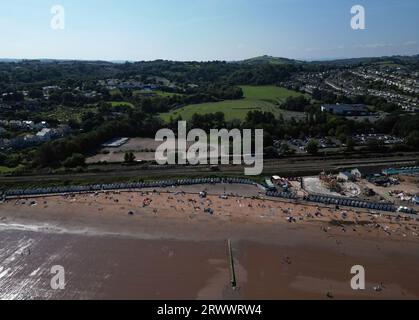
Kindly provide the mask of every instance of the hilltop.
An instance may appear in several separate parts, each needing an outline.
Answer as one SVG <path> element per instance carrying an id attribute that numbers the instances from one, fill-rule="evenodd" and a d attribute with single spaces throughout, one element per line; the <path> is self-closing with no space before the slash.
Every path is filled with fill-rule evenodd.
<path id="1" fill-rule="evenodd" d="M 239 63 L 251 65 L 260 64 L 273 64 L 277 65 L 288 64 L 298 64 L 305 63 L 302 61 L 291 59 L 280 57 L 275 57 L 267 55 L 263 55 L 263 56 L 256 57 L 240 61 L 239 62 Z"/>

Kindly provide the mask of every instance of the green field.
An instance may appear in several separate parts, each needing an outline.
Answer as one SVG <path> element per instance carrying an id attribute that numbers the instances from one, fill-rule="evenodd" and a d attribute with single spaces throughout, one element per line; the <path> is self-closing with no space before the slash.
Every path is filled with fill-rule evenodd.
<path id="1" fill-rule="evenodd" d="M 244 99 L 238 100 L 228 100 L 219 102 L 190 105 L 184 107 L 167 113 L 161 114 L 161 118 L 167 122 L 172 118 L 180 116 L 185 120 L 190 120 L 194 114 L 205 114 L 219 112 L 223 112 L 227 121 L 230 121 L 234 119 L 244 120 L 248 112 L 257 110 L 260 111 L 271 112 L 277 117 L 281 114 L 287 119 L 292 117 L 296 118 L 304 117 L 304 113 L 291 112 L 285 111 L 278 108 L 277 104 L 283 102 L 286 98 L 298 96 L 303 94 L 297 92 L 288 90 L 284 88 L 273 86 L 241 86 L 244 93 Z"/>
<path id="2" fill-rule="evenodd" d="M 4 166 L 0 166 L 0 174 L 7 174 L 12 173 L 18 169 L 19 169 L 19 167 L 13 168 L 6 167 Z"/>
<path id="3" fill-rule="evenodd" d="M 112 107 L 123 107 L 134 108 L 134 105 L 132 103 L 128 102 L 122 102 L 112 101 L 114 102 L 110 102 Z"/>
<path id="4" fill-rule="evenodd" d="M 182 95 L 177 93 L 172 93 L 159 90 L 152 91 L 144 90 L 136 90 L 132 92 L 134 96 L 141 96 L 145 94 L 153 94 L 157 97 L 170 97 L 178 95 Z"/>

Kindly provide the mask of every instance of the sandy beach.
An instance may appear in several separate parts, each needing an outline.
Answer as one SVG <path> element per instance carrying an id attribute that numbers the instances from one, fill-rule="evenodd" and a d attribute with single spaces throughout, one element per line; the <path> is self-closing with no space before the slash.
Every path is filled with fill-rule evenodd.
<path id="1" fill-rule="evenodd" d="M 172 188 L 150 191 L 115 192 L 15 199 L 0 204 L 0 278 L 0 298 L 11 299 L 215 299 L 419 299 L 419 288 L 415 271 L 419 270 L 419 222 L 412 219 L 403 219 L 344 208 L 321 207 L 305 203 L 297 203 L 261 198 L 261 190 L 253 186 L 218 185 L 212 186 Z M 63 265 L 68 273 L 66 290 L 53 292 L 49 286 L 51 265 Z M 366 271 L 366 290 L 356 292 L 350 287 L 351 269 L 355 265 L 363 265 Z M 227 244 L 227 238 L 232 240 L 238 286 L 234 291 L 231 287 Z M 208 193 L 205 198 L 198 195 L 203 189 Z"/>

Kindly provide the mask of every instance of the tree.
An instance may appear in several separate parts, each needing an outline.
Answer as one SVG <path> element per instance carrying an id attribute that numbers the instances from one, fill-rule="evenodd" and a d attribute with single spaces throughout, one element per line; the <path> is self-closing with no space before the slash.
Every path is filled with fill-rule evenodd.
<path id="1" fill-rule="evenodd" d="M 133 152 L 126 152 L 124 158 L 125 163 L 131 163 L 135 162 L 136 157 L 135 156 Z"/>
<path id="2" fill-rule="evenodd" d="M 371 152 L 382 152 L 386 150 L 386 148 L 383 142 L 383 141 L 376 139 L 371 139 L 367 141 L 366 146 L 367 150 Z"/>
<path id="3" fill-rule="evenodd" d="M 13 92 L 8 94 L 2 97 L 3 101 L 8 102 L 20 102 L 24 101 L 24 96 L 22 92 Z"/>
<path id="4" fill-rule="evenodd" d="M 6 154 L 2 153 L 0 153 L 0 165 L 4 165 L 5 162 L 7 158 Z"/>
<path id="5" fill-rule="evenodd" d="M 281 105 L 281 108 L 287 110 L 291 111 L 304 112 L 310 105 L 310 101 L 306 98 L 303 96 L 300 96 L 296 97 L 288 97 L 285 102 Z"/>
<path id="6" fill-rule="evenodd" d="M 309 141 L 306 148 L 308 153 L 312 154 L 313 155 L 317 154 L 319 149 L 319 146 L 317 141 L 312 139 L 312 140 Z"/>
<path id="7" fill-rule="evenodd" d="M 63 161 L 63 166 L 67 168 L 72 168 L 85 165 L 85 156 L 81 154 L 77 153 L 75 153 L 70 157 Z"/>
<path id="8" fill-rule="evenodd" d="M 280 147 L 279 152 L 282 155 L 290 155 L 295 153 L 295 150 L 290 148 L 288 144 L 286 143 L 282 143 Z"/>
<path id="9" fill-rule="evenodd" d="M 14 168 L 22 164 L 23 158 L 21 154 L 15 154 L 17 153 L 6 156 L 8 157 L 4 160 L 4 164 L 6 167 L 13 168 Z"/>
<path id="10" fill-rule="evenodd" d="M 407 138 L 407 142 L 408 146 L 416 150 L 419 150 L 419 131 L 417 130 L 413 131 L 412 131 Z"/>
<path id="11" fill-rule="evenodd" d="M 350 152 L 354 151 L 355 143 L 355 141 L 350 137 L 349 136 L 346 140 L 346 151 Z"/>
<path id="12" fill-rule="evenodd" d="M 62 104 L 67 105 L 72 105 L 72 103 L 73 103 L 75 99 L 74 95 L 70 92 L 64 92 L 61 97 L 62 99 Z"/>
<path id="13" fill-rule="evenodd" d="M 351 139 L 344 133 L 339 133 L 341 134 L 337 134 L 337 139 L 343 143 L 346 143 L 348 139 Z"/>
<path id="14" fill-rule="evenodd" d="M 276 148 L 272 146 L 267 146 L 269 147 L 264 148 L 264 153 L 266 158 L 269 159 L 274 159 L 278 158 L 279 155 L 278 152 Z"/>
<path id="15" fill-rule="evenodd" d="M 35 99 L 41 99 L 45 96 L 43 96 L 43 91 L 39 89 L 33 89 L 35 90 L 30 90 L 29 93 L 29 97 Z"/>

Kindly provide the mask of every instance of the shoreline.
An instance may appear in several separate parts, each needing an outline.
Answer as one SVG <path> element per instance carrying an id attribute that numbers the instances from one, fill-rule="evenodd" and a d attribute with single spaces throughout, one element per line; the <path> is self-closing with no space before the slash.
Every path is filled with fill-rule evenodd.
<path id="1" fill-rule="evenodd" d="M 394 214 L 355 208 L 343 207 L 339 209 L 329 205 L 267 197 L 263 195 L 258 187 L 234 185 L 206 185 L 205 189 L 206 197 L 202 199 L 196 190 L 201 186 L 191 186 L 174 188 L 150 189 L 138 191 L 112 191 L 76 194 L 38 196 L 7 200 L 0 205 L 0 223 L 5 227 L 12 224 L 22 224 L 18 228 L 29 224 L 34 229 L 42 229 L 49 231 L 87 233 L 79 230 L 92 230 L 95 234 L 128 235 L 139 232 L 145 235 L 158 235 L 158 238 L 166 238 L 178 228 L 188 234 L 191 227 L 204 227 L 232 232 L 238 226 L 251 231 L 252 224 L 256 230 L 260 228 L 272 228 L 284 225 L 299 227 L 314 226 L 332 229 L 356 229 L 359 234 L 365 235 L 376 233 L 390 234 L 394 238 L 402 236 L 405 240 L 417 238 L 419 233 L 419 218 L 399 217 Z M 158 228 L 147 228 L 151 223 L 173 232 L 159 235 Z M 402 227 L 411 228 L 413 229 L 402 232 Z M 174 239 L 182 238 L 180 234 L 175 234 Z M 175 224 L 174 228 L 170 229 L 171 223 Z M 238 236 L 247 237 L 239 232 Z"/>

